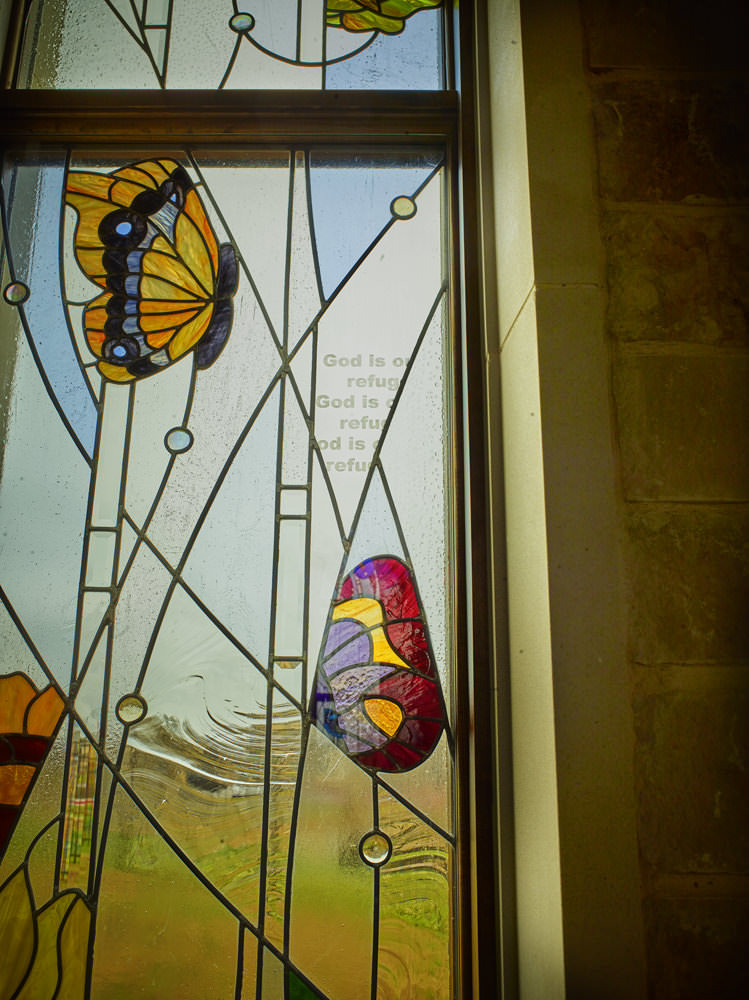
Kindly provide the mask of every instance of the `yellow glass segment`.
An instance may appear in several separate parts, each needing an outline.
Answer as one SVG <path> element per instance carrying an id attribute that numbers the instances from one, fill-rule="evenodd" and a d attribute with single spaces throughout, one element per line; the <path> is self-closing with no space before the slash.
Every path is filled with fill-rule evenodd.
<path id="1" fill-rule="evenodd" d="M 34 766 L 17 764 L 1 764 L 0 769 L 0 802 L 7 805 L 20 805 L 36 770 Z"/>
<path id="2" fill-rule="evenodd" d="M 156 188 L 168 178 L 169 174 L 178 165 L 172 160 L 164 160 L 168 171 L 159 161 L 144 161 L 136 167 L 128 166 L 117 171 L 116 176 L 125 180 L 131 180 L 144 186 Z M 150 178 L 152 183 L 148 183 Z"/>
<path id="3" fill-rule="evenodd" d="M 364 698 L 363 703 L 364 709 L 367 715 L 374 724 L 390 737 L 395 736 L 403 721 L 404 715 L 399 706 L 394 702 L 386 699 L 376 698 Z"/>
<path id="4" fill-rule="evenodd" d="M 103 287 L 106 287 L 106 272 L 103 263 L 101 248 L 90 248 L 78 247 L 76 253 L 77 260 L 81 268 L 88 278 Z"/>
<path id="5" fill-rule="evenodd" d="M 409 665 L 399 657 L 390 644 L 382 628 L 376 628 L 371 631 L 370 636 L 373 648 L 373 662 L 391 664 L 405 668 L 410 669 Z"/>
<path id="6" fill-rule="evenodd" d="M 66 202 L 76 209 L 80 217 L 75 238 L 76 253 L 81 250 L 101 248 L 101 240 L 99 236 L 99 226 L 103 218 L 113 210 L 114 204 L 108 197 L 110 180 L 102 175 L 82 175 L 98 179 L 96 185 L 102 194 L 92 195 L 80 190 L 89 185 L 77 183 L 70 178 L 81 178 L 81 173 L 69 174 Z M 84 262 L 79 258 L 79 263 L 87 274 Z M 101 179 L 106 181 L 105 186 L 100 183 Z"/>
<path id="7" fill-rule="evenodd" d="M 203 238 L 210 257 L 213 274 L 217 274 L 219 257 L 216 237 L 207 218 L 200 198 L 195 190 L 190 190 L 187 194 L 185 201 L 185 215 L 192 220 Z"/>
<path id="8" fill-rule="evenodd" d="M 106 174 L 83 171 L 75 171 L 68 174 L 67 187 L 68 194 L 80 195 L 89 199 L 95 199 L 103 201 L 109 201 L 109 192 L 113 182 L 112 178 Z"/>
<path id="9" fill-rule="evenodd" d="M 215 242 L 211 233 L 208 237 L 194 220 L 183 212 L 178 216 L 175 229 L 175 247 L 179 256 L 184 260 L 202 286 L 204 295 L 212 295 L 214 288 L 214 271 L 205 239 Z"/>
<path id="10" fill-rule="evenodd" d="M 410 669 L 409 664 L 402 660 L 391 646 L 382 627 L 384 616 L 381 604 L 373 598 L 355 598 L 335 606 L 333 613 L 333 621 L 339 621 L 345 619 L 353 619 L 370 630 L 370 638 L 372 642 L 372 662 L 391 664 L 405 668 Z"/>
<path id="11" fill-rule="evenodd" d="M 151 249 L 168 255 L 175 258 L 177 257 L 176 251 L 166 238 L 162 235 L 155 237 L 151 245 Z"/>
<path id="12" fill-rule="evenodd" d="M 168 347 L 170 358 L 176 359 L 192 348 L 198 341 L 205 331 L 213 314 L 213 305 L 209 304 L 196 318 L 186 324 L 182 328 L 172 339 Z"/>
<path id="13" fill-rule="evenodd" d="M 153 275 L 146 275 L 141 279 L 140 290 L 141 298 L 150 298 L 169 302 L 178 300 L 191 302 L 195 302 L 195 295 L 190 291 L 178 287 Z"/>
<path id="14" fill-rule="evenodd" d="M 195 298 L 202 299 L 209 293 L 195 278 L 192 272 L 184 263 L 174 256 L 163 253 L 158 249 L 153 248 L 145 252 L 142 259 L 141 269 L 144 275 L 154 275 L 174 284 L 180 288 L 190 292 Z M 199 278 L 202 282 L 202 273 Z"/>
<path id="15" fill-rule="evenodd" d="M 31 904 L 25 882 L 23 871 L 19 870 L 8 882 L 0 893 L 0 938 L 2 942 L 3 956 L 0 962 L 0 997 L 12 997 L 28 967 L 32 954 L 34 942 L 34 923 Z"/>
<path id="16" fill-rule="evenodd" d="M 126 368 L 102 361 L 96 366 L 103 376 L 111 381 L 125 383 L 133 380 L 134 376 L 128 372 Z"/>
<path id="17" fill-rule="evenodd" d="M 384 620 L 383 610 L 381 604 L 373 598 L 354 598 L 336 606 L 333 611 L 333 622 L 345 618 L 352 618 L 359 622 L 367 628 L 382 624 Z"/>
<path id="18" fill-rule="evenodd" d="M 194 318 L 200 311 L 196 308 L 179 311 L 172 311 L 159 314 L 153 314 L 140 317 L 140 325 L 143 332 L 148 335 L 148 344 L 154 347 L 161 347 L 178 327 Z"/>
<path id="19" fill-rule="evenodd" d="M 142 324 L 144 321 L 144 317 L 154 317 L 154 319 L 165 314 L 173 314 L 182 313 L 192 310 L 196 312 L 203 306 L 204 300 L 194 303 L 181 303 L 159 301 L 148 299 L 140 302 L 139 307 L 139 312 Z"/>
<path id="20" fill-rule="evenodd" d="M 144 184 L 145 177 L 143 177 L 140 183 L 135 183 L 121 179 L 116 180 L 113 184 L 110 191 L 110 199 L 115 205 L 119 205 L 125 207 L 129 207 L 137 196 L 147 189 L 153 189 L 154 185 L 150 184 Z"/>

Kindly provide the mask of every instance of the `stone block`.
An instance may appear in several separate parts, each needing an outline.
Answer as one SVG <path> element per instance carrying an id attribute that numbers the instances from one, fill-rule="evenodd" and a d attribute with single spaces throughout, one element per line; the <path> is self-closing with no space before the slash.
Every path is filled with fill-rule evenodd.
<path id="1" fill-rule="evenodd" d="M 739 663 L 749 661 L 749 510 L 746 505 L 715 507 L 709 506 L 636 504 L 626 514 L 629 599 L 629 645 L 632 658 L 641 664 L 722 662 Z"/>
<path id="2" fill-rule="evenodd" d="M 609 290 L 608 327 L 613 336 L 626 341 L 680 341 L 724 345 L 749 344 L 749 211 L 736 209 L 730 214 L 707 214 L 705 209 L 688 209 L 684 215 L 649 209 L 645 211 L 618 211 L 606 213 L 602 226 L 607 253 Z"/>
<path id="3" fill-rule="evenodd" d="M 721 356 L 718 352 L 696 355 L 632 354 L 621 352 L 614 366 L 614 388 L 622 467 L 622 482 L 625 498 L 635 500 L 737 501 L 749 499 L 749 355 Z"/>
<path id="4" fill-rule="evenodd" d="M 633 703 L 636 738 L 635 778 L 638 806 L 638 829 L 642 862 L 650 872 L 689 873 L 716 872 L 749 873 L 749 667 L 637 667 Z"/>
<path id="5" fill-rule="evenodd" d="M 744 899 L 661 899 L 645 900 L 646 937 L 648 956 L 648 995 L 655 1000 L 744 1000 L 749 994 L 749 902 Z"/>
<path id="6" fill-rule="evenodd" d="M 593 87 L 593 107 L 599 157 L 599 187 L 602 198 L 616 201 L 635 202 L 666 201 L 696 203 L 749 199 L 749 118 L 746 113 L 749 84 L 745 80 L 677 80 L 660 78 L 656 80 L 601 80 Z"/>
<path id="7" fill-rule="evenodd" d="M 622 68 L 716 69 L 723 72 L 734 69 L 744 71 L 746 64 L 745 38 L 749 32 L 749 8 L 736 0 L 713 0 L 708 8 L 703 3 L 669 0 L 639 0 L 635 5 L 629 0 L 582 0 L 583 24 L 588 45 L 589 65 L 595 69 Z"/>

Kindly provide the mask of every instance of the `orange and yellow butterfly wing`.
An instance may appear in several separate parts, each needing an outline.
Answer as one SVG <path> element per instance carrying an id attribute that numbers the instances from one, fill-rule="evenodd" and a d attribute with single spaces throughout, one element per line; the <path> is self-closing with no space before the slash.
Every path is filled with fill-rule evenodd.
<path id="1" fill-rule="evenodd" d="M 236 286 L 236 259 L 230 244 L 220 246 L 200 198 L 184 168 L 170 159 L 138 162 L 106 174 L 83 171 L 69 172 L 66 199 L 78 215 L 73 247 L 78 264 L 89 279 L 105 289 L 84 311 L 84 327 L 88 345 L 97 358 L 99 371 L 110 380 L 125 381 L 152 374 L 195 348 L 198 367 L 206 367 L 214 361 L 228 335 L 232 315 L 231 298 Z"/>

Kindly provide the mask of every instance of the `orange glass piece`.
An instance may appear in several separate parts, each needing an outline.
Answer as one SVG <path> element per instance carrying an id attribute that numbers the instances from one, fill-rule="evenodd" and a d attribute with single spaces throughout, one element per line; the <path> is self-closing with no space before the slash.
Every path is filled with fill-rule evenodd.
<path id="1" fill-rule="evenodd" d="M 0 677 L 0 734 L 18 734 L 51 737 L 55 730 L 64 709 L 64 701 L 56 689 L 51 685 L 39 691 L 26 675 L 20 672 Z"/>
<path id="2" fill-rule="evenodd" d="M 65 702 L 56 688 L 50 685 L 40 691 L 26 675 L 19 671 L 0 677 L 0 857 L 7 845 L 27 797 L 43 764 L 65 708 Z"/>
<path id="3" fill-rule="evenodd" d="M 9 805 L 18 805 L 22 803 L 24 796 L 36 773 L 36 768 L 32 766 L 13 764 L 2 764 L 0 768 L 0 802 Z"/>
<path id="4" fill-rule="evenodd" d="M 377 698 L 365 698 L 363 703 L 364 708 L 371 721 L 390 737 L 394 737 L 403 722 L 404 714 L 396 703 L 389 700 Z"/>
<path id="5" fill-rule="evenodd" d="M 28 706 L 38 691 L 25 674 L 19 672 L 0 677 L 0 734 L 9 732 L 20 733 L 24 731 L 24 718 Z"/>
<path id="6" fill-rule="evenodd" d="M 40 735 L 50 738 L 56 729 L 64 708 L 64 701 L 56 689 L 50 685 L 39 693 L 33 700 L 28 708 L 26 722 L 26 732 L 30 735 Z"/>
<path id="7" fill-rule="evenodd" d="M 125 382 L 157 373 L 193 349 L 198 368 L 209 367 L 222 348 L 231 328 L 233 294 L 238 280 L 236 258 L 231 243 L 220 246 L 189 175 L 175 160 L 145 160 L 107 174 L 73 171 L 68 174 L 65 200 L 76 211 L 75 252 L 80 267 L 92 282 L 107 289 L 89 302 L 82 319 L 89 348 L 98 359 L 99 372 L 113 382 Z"/>

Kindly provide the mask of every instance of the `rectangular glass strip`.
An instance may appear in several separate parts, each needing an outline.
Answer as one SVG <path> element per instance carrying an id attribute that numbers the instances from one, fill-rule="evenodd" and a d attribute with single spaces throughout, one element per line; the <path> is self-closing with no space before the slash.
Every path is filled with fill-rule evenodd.
<path id="1" fill-rule="evenodd" d="M 303 610 L 305 598 L 304 576 L 300 569 L 304 564 L 304 559 L 306 536 L 306 523 L 302 521 L 283 519 L 279 529 L 279 547 L 277 569 L 275 648 L 276 654 L 288 657 L 298 656 L 303 650 Z"/>
<path id="2" fill-rule="evenodd" d="M 280 511 L 281 515 L 301 516 L 305 515 L 307 508 L 307 491 L 298 489 L 285 489 L 281 491 Z"/>
<path id="3" fill-rule="evenodd" d="M 118 527 L 119 509 L 125 447 L 125 431 L 128 421 L 129 393 L 121 387 L 109 385 L 105 389 L 104 397 L 105 401 L 99 442 L 97 471 L 92 512 L 92 524 L 97 527 Z"/>
<path id="4" fill-rule="evenodd" d="M 90 587 L 108 587 L 112 581 L 113 566 L 117 537 L 114 531 L 99 531 L 93 530 L 89 536 L 89 542 L 86 571 L 86 585 Z"/>

